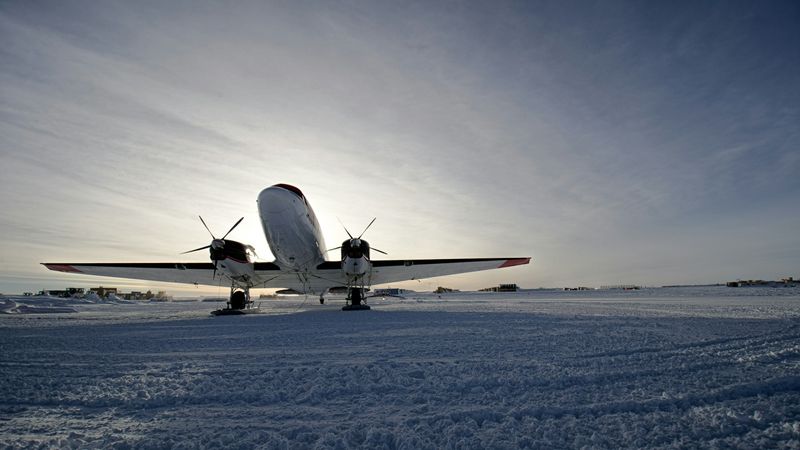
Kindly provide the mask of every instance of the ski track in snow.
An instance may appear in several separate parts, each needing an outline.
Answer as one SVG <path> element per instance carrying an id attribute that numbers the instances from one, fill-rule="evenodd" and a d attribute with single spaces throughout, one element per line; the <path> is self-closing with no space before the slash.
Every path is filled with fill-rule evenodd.
<path id="1" fill-rule="evenodd" d="M 0 448 L 129 448 L 523 448 L 800 448 L 800 291 L 710 288 L 704 289 L 665 289 L 637 292 L 466 294 L 371 301 L 373 311 L 341 312 L 341 299 L 320 307 L 314 298 L 263 301 L 264 314 L 239 317 L 209 317 L 213 302 L 121 305 L 76 304 L 76 314 L 0 314 Z"/>

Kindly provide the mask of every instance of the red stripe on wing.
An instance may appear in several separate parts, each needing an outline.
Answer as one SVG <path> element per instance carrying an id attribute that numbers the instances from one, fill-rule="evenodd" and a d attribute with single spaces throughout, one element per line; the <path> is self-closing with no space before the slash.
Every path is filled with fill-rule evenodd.
<path id="1" fill-rule="evenodd" d="M 506 260 L 503 264 L 498 267 L 498 268 L 502 268 L 514 266 L 519 265 L 524 265 L 529 263 L 531 258 L 529 257 L 527 258 L 519 258 Z"/>
<path id="2" fill-rule="evenodd" d="M 72 265 L 62 264 L 43 264 L 50 270 L 63 272 L 74 273 L 83 273 Z"/>

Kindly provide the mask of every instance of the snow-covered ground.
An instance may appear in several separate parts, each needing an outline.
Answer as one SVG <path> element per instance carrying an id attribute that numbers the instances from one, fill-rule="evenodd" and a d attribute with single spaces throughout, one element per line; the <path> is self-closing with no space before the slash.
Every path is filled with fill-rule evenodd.
<path id="1" fill-rule="evenodd" d="M 151 448 L 549 448 L 693 447 L 800 448 L 800 290 L 716 287 L 584 292 L 532 291 L 514 294 L 480 294 L 420 295 L 405 299 L 372 299 L 373 311 L 341 312 L 341 299 L 321 307 L 313 297 L 263 301 L 264 314 L 234 317 L 208 317 L 216 303 L 190 302 L 127 304 L 55 302 L 52 307 L 74 308 L 75 312 L 31 313 L 18 306 L 50 301 L 27 298 L 0 299 L 6 314 L 0 314 L 0 447 Z"/>

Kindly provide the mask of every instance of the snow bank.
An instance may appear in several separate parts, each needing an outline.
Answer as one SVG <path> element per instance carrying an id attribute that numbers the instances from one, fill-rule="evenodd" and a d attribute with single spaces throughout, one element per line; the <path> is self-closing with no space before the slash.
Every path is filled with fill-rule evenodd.
<path id="1" fill-rule="evenodd" d="M 4 299 L 2 304 L 0 304 L 0 314 L 50 314 L 73 313 L 79 312 L 74 307 L 49 304 L 34 306 L 26 304 L 20 304 L 10 299 Z"/>
<path id="2" fill-rule="evenodd" d="M 679 447 L 798 448 L 800 436 L 800 298 L 788 295 L 771 297 L 647 296 L 640 293 L 638 297 L 600 298 L 470 295 L 374 301 L 374 310 L 348 313 L 302 300 L 263 302 L 267 315 L 208 318 L 212 305 L 198 302 L 180 305 L 85 305 L 72 316 L 31 318 L 7 315 L 0 317 L 0 433 L 0 447 L 215 448 L 584 448 Z M 180 317 L 178 307 L 189 309 Z"/>

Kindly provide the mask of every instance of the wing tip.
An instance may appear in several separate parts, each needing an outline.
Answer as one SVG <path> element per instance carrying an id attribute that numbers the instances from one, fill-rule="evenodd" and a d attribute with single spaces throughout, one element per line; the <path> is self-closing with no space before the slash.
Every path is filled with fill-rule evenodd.
<path id="1" fill-rule="evenodd" d="M 529 264 L 531 257 L 523 257 L 521 258 L 513 258 L 505 260 L 506 261 L 497 268 L 513 267 L 511 266 L 524 265 Z"/>
<path id="2" fill-rule="evenodd" d="M 83 273 L 71 264 L 49 263 L 40 263 L 48 269 L 54 271 L 64 272 L 69 273 Z"/>

